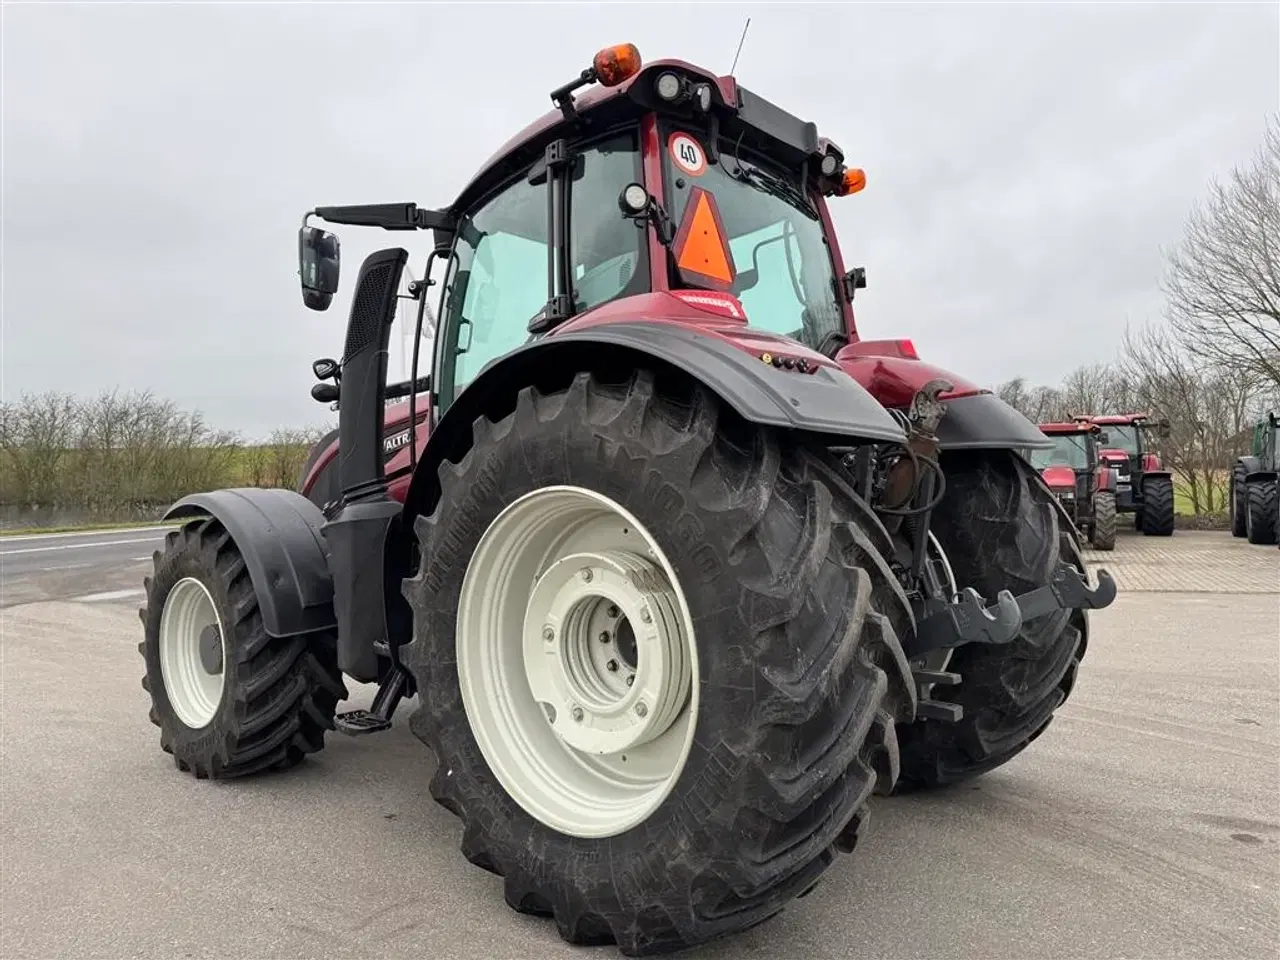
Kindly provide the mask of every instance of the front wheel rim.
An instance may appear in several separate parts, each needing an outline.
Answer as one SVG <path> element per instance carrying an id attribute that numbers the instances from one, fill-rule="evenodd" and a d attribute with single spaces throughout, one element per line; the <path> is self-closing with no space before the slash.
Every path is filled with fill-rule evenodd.
<path id="1" fill-rule="evenodd" d="M 618 835 L 644 821 L 663 803 L 681 774 L 692 745 L 698 698 L 698 661 L 691 615 L 674 569 L 653 537 L 633 515 L 605 495 L 580 487 L 553 486 L 530 492 L 505 508 L 481 537 L 463 579 L 456 633 L 457 664 L 464 709 L 485 761 L 511 797 L 540 822 L 567 835 L 594 838 Z"/>
<path id="2" fill-rule="evenodd" d="M 207 588 L 197 579 L 188 577 L 180 580 L 172 587 L 166 598 L 159 628 L 159 656 L 162 677 L 167 698 L 181 722 L 193 729 L 203 729 L 213 720 L 224 693 L 226 652 L 223 625 L 212 597 Z"/>

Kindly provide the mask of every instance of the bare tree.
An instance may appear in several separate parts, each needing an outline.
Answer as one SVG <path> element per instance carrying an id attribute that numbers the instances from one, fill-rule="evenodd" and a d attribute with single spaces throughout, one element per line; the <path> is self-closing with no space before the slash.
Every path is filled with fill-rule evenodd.
<path id="1" fill-rule="evenodd" d="M 1213 181 L 1207 201 L 1192 208 L 1181 244 L 1168 257 L 1167 272 L 1162 285 L 1167 298 L 1167 317 L 1188 351 L 1206 363 L 1246 370 L 1280 387 L 1280 115 L 1268 122 L 1264 144 L 1249 166 L 1235 168 L 1225 184 Z"/>
<path id="2" fill-rule="evenodd" d="M 1170 421 L 1170 435 L 1154 443 L 1167 468 L 1180 478 L 1194 513 L 1216 514 L 1226 510 L 1227 465 L 1260 393 L 1260 376 L 1240 366 L 1210 363 L 1181 349 L 1177 341 L 1156 327 L 1148 326 L 1135 333 L 1126 329 L 1118 368 L 1133 394 L 1134 406 Z"/>

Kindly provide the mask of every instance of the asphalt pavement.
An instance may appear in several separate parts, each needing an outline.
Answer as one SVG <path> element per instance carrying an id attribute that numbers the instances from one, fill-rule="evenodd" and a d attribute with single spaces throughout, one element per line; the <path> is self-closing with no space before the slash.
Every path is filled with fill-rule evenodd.
<path id="1" fill-rule="evenodd" d="M 0 608 L 44 600 L 77 600 L 81 602 L 103 602 L 117 600 L 137 600 L 143 596 L 142 579 L 149 571 L 153 552 L 161 547 L 168 528 L 155 526 L 65 534 L 41 534 L 0 537 Z"/>
<path id="2" fill-rule="evenodd" d="M 1048 958 L 1261 960 L 1280 950 L 1280 550 L 1249 546 L 1224 534 L 1180 532 L 1167 542 L 1123 535 L 1114 554 L 1090 556 L 1113 571 L 1124 590 L 1112 608 L 1093 614 L 1093 636 L 1074 695 L 1045 734 L 1013 762 L 961 788 L 876 801 L 866 841 L 834 867 L 813 893 L 758 929 L 683 956 L 698 958 L 1017 960 Z M 136 610 L 141 595 L 99 597 L 139 585 L 162 531 L 115 531 L 91 536 L 0 541 L 5 605 L 0 622 L 0 958 L 398 958 L 502 960 L 618 958 L 614 948 L 575 949 L 561 943 L 551 922 L 514 914 L 503 902 L 500 880 L 468 864 L 459 852 L 460 824 L 427 795 L 434 760 L 404 723 L 416 702 L 404 704 L 390 732 L 357 740 L 331 734 L 325 750 L 292 771 L 230 783 L 200 782 L 175 770 L 147 716 Z M 367 705 L 373 690 L 351 684 L 351 707 Z"/>

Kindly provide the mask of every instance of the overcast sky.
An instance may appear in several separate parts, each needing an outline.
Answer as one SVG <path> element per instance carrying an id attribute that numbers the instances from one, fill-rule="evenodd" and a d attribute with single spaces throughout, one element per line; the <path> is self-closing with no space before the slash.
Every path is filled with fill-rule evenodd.
<path id="1" fill-rule="evenodd" d="M 745 16 L 753 19 L 736 75 L 743 84 L 817 126 L 869 173 L 865 192 L 833 203 L 847 263 L 867 266 L 870 284 L 856 300 L 864 337 L 912 336 L 924 357 L 988 385 L 1018 374 L 1053 383 L 1076 364 L 1110 357 L 1126 324 L 1159 317 L 1161 249 L 1177 242 L 1185 215 L 1211 179 L 1248 160 L 1261 142 L 1266 115 L 1280 108 L 1280 5 L 715 5 L 507 6 L 241 5 L 7 5 L 3 11 L 3 392 L 147 388 L 250 436 L 330 418 L 308 395 L 312 358 L 339 355 L 350 287 L 360 260 L 375 247 L 404 243 L 420 271 L 428 240 L 342 227 L 345 284 L 329 313 L 303 308 L 296 278 L 296 230 L 305 209 L 320 204 L 409 201 L 444 207 L 497 145 L 549 107 L 548 91 L 575 76 L 601 45 L 632 40 L 647 59 L 676 56 L 727 73 Z"/>

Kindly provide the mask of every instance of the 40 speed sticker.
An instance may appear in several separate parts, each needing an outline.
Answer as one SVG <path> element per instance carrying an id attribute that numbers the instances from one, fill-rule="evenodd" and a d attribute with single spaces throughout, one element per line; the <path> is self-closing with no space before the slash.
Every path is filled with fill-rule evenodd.
<path id="1" fill-rule="evenodd" d="M 691 176 L 700 176 L 706 171 L 706 160 L 703 148 L 692 136 L 682 133 L 673 133 L 669 139 L 668 146 L 674 164 L 682 171 Z"/>

